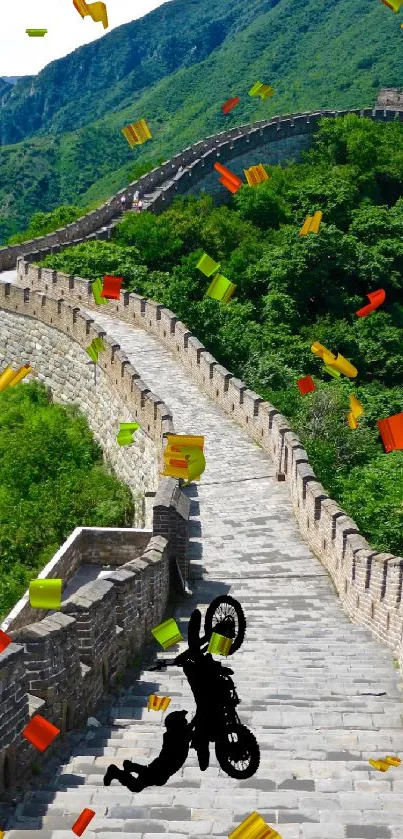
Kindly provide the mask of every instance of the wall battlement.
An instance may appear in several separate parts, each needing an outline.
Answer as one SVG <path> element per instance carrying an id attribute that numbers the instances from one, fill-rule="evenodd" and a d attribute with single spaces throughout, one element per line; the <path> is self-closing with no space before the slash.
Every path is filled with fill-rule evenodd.
<path id="1" fill-rule="evenodd" d="M 56 252 L 74 242 L 78 243 L 93 238 L 109 238 L 113 222 L 121 213 L 121 197 L 125 194 L 127 201 L 131 201 L 136 190 L 144 196 L 144 208 L 157 214 L 169 206 L 176 194 L 185 193 L 191 185 L 202 179 L 206 170 L 218 157 L 227 162 L 268 142 L 276 142 L 303 135 L 313 135 L 321 117 L 336 118 L 350 113 L 378 121 L 389 121 L 395 118 L 403 120 L 403 112 L 397 108 L 383 107 L 379 108 L 351 109 L 342 111 L 326 110 L 309 113 L 279 116 L 234 128 L 206 138 L 185 149 L 159 167 L 146 174 L 115 195 L 101 207 L 70 224 L 54 232 L 18 245 L 0 248 L 0 272 L 14 268 L 18 257 L 35 251 L 44 253 Z"/>
<path id="2" fill-rule="evenodd" d="M 150 540 L 144 551 L 145 530 L 142 534 L 141 557 L 129 560 L 101 580 L 87 585 L 63 603 L 60 611 L 27 626 L 32 614 L 19 612 L 9 630 L 14 642 L 0 657 L 0 701 L 2 705 L 2 725 L 0 729 L 0 790 L 13 784 L 17 762 L 21 773 L 38 754 L 20 734 L 31 715 L 39 711 L 64 731 L 80 724 L 94 709 L 108 683 L 113 683 L 131 652 L 139 649 L 149 635 L 150 628 L 161 620 L 167 602 L 170 574 L 176 561 L 185 581 L 188 575 L 187 558 L 189 502 L 173 479 L 164 478 L 157 487 Z M 220 365 L 179 319 L 164 307 L 135 294 L 122 293 L 119 301 L 109 301 L 102 311 L 110 317 L 134 324 L 155 335 L 194 377 L 202 389 L 262 447 L 285 478 L 302 536 L 330 574 L 346 611 L 354 622 L 364 625 L 393 652 L 403 667 L 403 609 L 402 604 L 403 558 L 373 551 L 354 523 L 326 493 L 310 467 L 306 451 L 281 414 Z M 397 109 L 337 111 L 279 117 L 223 132 L 193 145 L 113 197 L 107 204 L 59 231 L 21 245 L 0 249 L 0 270 L 12 269 L 18 261 L 19 288 L 8 283 L 0 287 L 0 308 L 10 315 L 36 321 L 84 349 L 95 336 L 102 335 L 108 348 L 98 359 L 103 374 L 162 456 L 163 434 L 174 431 L 173 420 L 166 405 L 150 391 L 113 338 L 106 336 L 80 308 L 96 309 L 89 282 L 28 263 L 69 245 L 94 238 L 109 238 L 112 222 L 121 213 L 120 198 L 123 193 L 130 199 L 137 188 L 143 193 L 146 208 L 157 214 L 170 204 L 176 194 L 188 192 L 189 186 L 202 180 L 217 158 L 228 162 L 268 141 L 273 142 L 305 134 L 313 134 L 321 116 L 337 117 L 348 113 L 383 121 L 403 118 Z M 80 528 L 70 538 L 72 564 L 87 561 L 91 535 L 83 537 Z M 97 547 L 101 554 L 107 536 L 97 537 Z M 129 540 L 128 531 L 121 531 L 123 544 Z"/>
<path id="3" fill-rule="evenodd" d="M 106 315 L 140 327 L 154 335 L 166 346 L 216 404 L 245 429 L 254 441 L 260 445 L 274 463 L 278 472 L 284 474 L 298 524 L 304 539 L 331 575 L 343 604 L 351 619 L 368 627 L 374 636 L 389 647 L 403 666 L 403 608 L 402 604 L 403 558 L 374 551 L 360 533 L 356 524 L 327 494 L 310 467 L 306 451 L 286 420 L 273 405 L 266 402 L 216 361 L 203 345 L 174 314 L 161 305 L 135 294 L 122 292 L 119 301 L 109 301 L 102 309 Z M 24 287 L 40 288 L 74 306 L 74 302 L 92 311 L 97 308 L 88 281 L 36 266 L 20 258 L 18 262 L 18 282 Z"/>
<path id="4" fill-rule="evenodd" d="M 14 640 L 0 656 L 0 691 L 1 713 L 0 744 L 0 792 L 12 787 L 16 780 L 21 781 L 33 760 L 41 760 L 36 749 L 21 735 L 31 716 L 38 712 L 64 732 L 85 723 L 86 718 L 93 713 L 108 685 L 114 685 L 118 675 L 150 637 L 151 628 L 162 620 L 168 599 L 169 587 L 169 560 L 168 541 L 161 536 L 153 536 L 139 558 L 130 561 L 101 579 L 83 586 L 61 605 L 61 609 L 34 623 L 8 632 Z"/>

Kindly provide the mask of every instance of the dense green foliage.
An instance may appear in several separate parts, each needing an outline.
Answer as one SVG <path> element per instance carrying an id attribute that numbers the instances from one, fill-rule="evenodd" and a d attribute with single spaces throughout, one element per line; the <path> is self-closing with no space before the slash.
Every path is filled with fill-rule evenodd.
<path id="1" fill-rule="evenodd" d="M 166 159 L 201 138 L 232 127 L 279 114 L 294 113 L 327 108 L 374 107 L 379 87 L 400 86 L 403 43 L 398 17 L 377 0 L 227 0 L 207 6 L 204 0 L 172 0 L 133 22 L 106 33 L 97 40 L 48 65 L 35 77 L 25 77 L 13 85 L 0 86 L 0 209 L 0 242 L 24 228 L 33 212 L 48 212 L 64 202 L 84 206 L 94 200 L 101 202 L 129 181 L 133 161 L 141 163 L 150 156 Z M 153 140 L 131 150 L 120 131 L 123 125 L 144 117 L 149 121 Z M 247 91 L 259 79 L 275 87 L 275 96 L 267 101 L 249 97 Z M 242 100 L 229 115 L 222 115 L 220 104 L 236 93 Z"/>
<path id="2" fill-rule="evenodd" d="M 33 215 L 26 230 L 22 232 L 9 237 L 6 243 L 8 245 L 13 245 L 51 233 L 75 221 L 86 213 L 90 211 L 90 207 L 85 209 L 69 205 L 63 205 L 48 213 L 38 212 Z"/>
<path id="3" fill-rule="evenodd" d="M 328 492 L 354 520 L 375 549 L 403 555 L 403 451 L 385 454 L 375 421 L 402 411 L 403 384 L 403 242 L 403 125 L 396 123 L 378 124 L 351 116 L 339 120 L 322 120 L 314 145 L 300 164 L 266 167 L 271 180 L 252 189 L 244 185 L 226 207 L 214 208 L 210 197 L 177 200 L 163 215 L 128 215 L 116 229 L 113 242 L 93 241 L 48 257 L 40 264 L 91 279 L 110 272 L 124 276 L 124 287 L 162 303 L 177 314 L 220 362 L 275 406 L 287 417 L 305 446 L 315 472 Z M 208 282 L 195 265 L 204 250 L 221 264 L 222 273 L 237 285 L 236 296 L 225 306 L 203 296 Z M 358 368 L 357 380 L 329 380 L 321 362 L 310 350 L 312 342 L 319 341 L 335 353 L 340 352 Z M 368 302 L 365 294 L 381 287 L 387 292 L 384 306 L 366 318 L 356 318 L 355 311 Z M 318 235 L 298 236 L 306 214 L 322 209 L 324 218 Z M 346 420 L 351 392 L 363 403 L 365 412 L 356 431 L 349 428 Z M 315 378 L 316 391 L 301 397 L 295 379 L 310 374 Z"/>
<path id="4" fill-rule="evenodd" d="M 74 406 L 63 407 L 52 403 L 44 385 L 38 382 L 29 382 L 0 393 L 0 560 L 2 571 L 0 578 L 0 619 L 11 609 L 43 567 L 77 526 L 131 526 L 133 518 L 133 500 L 129 489 L 120 483 L 102 463 L 102 450 L 94 441 L 86 420 Z"/>

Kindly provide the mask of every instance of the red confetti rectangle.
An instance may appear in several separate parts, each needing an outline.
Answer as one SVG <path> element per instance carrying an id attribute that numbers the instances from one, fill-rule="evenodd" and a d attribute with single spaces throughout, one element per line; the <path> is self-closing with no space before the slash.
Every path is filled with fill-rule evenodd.
<path id="1" fill-rule="evenodd" d="M 23 736 L 37 748 L 41 752 L 45 751 L 55 738 L 60 732 L 59 729 L 39 714 L 36 714 L 30 721 L 23 731 Z"/>
<path id="2" fill-rule="evenodd" d="M 0 630 L 0 653 L 1 653 L 8 647 L 11 642 L 12 644 L 12 640 L 4 631 Z"/>
<path id="3" fill-rule="evenodd" d="M 95 815 L 95 811 L 85 808 L 80 815 L 72 827 L 72 831 L 78 836 L 81 837 L 81 836 Z"/>
<path id="4" fill-rule="evenodd" d="M 297 386 L 301 394 L 306 394 L 315 390 L 315 384 L 310 376 L 306 376 L 301 378 L 297 380 Z"/>

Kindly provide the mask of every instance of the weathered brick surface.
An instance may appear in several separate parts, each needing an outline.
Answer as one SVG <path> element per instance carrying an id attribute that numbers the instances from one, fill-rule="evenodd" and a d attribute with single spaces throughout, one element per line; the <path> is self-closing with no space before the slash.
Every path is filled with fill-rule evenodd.
<path id="1" fill-rule="evenodd" d="M 39 309 L 35 294 L 10 292 L 12 311 L 40 318 L 45 308 L 59 330 L 79 343 L 81 314 L 72 310 L 79 305 L 94 314 L 98 325 L 111 336 L 105 362 L 115 388 L 126 388 L 125 372 L 135 358 L 137 371 L 131 373 L 130 394 L 136 386 L 136 410 L 143 410 L 150 435 L 161 403 L 168 407 L 155 435 L 173 428 L 172 417 L 182 425 L 175 430 L 205 434 L 207 467 L 200 485 L 186 490 L 188 506 L 163 481 L 154 510 L 153 533 L 173 531 L 162 565 L 153 545 L 96 585 L 88 599 L 73 598 L 81 659 L 81 682 L 85 696 L 99 697 L 106 670 L 98 665 L 107 650 L 112 670 L 121 663 L 126 635 L 134 645 L 161 615 L 161 604 L 168 587 L 172 545 L 187 545 L 187 519 L 190 515 L 190 551 L 185 553 L 195 594 L 176 614 L 183 633 L 193 606 L 207 604 L 216 594 L 228 592 L 242 601 L 249 625 L 244 647 L 231 661 L 242 702 L 239 710 L 243 722 L 253 728 L 262 750 L 259 773 L 247 782 L 235 782 L 220 771 L 213 754 L 209 771 L 201 775 L 192 752 L 185 768 L 163 788 L 146 790 L 135 797 L 114 783 L 108 791 L 101 786 L 106 764 L 130 757 L 147 763 L 160 749 L 161 731 L 145 710 L 146 698 L 151 691 L 172 696 L 172 710 L 193 705 L 181 672 L 154 673 L 146 670 L 111 712 L 104 728 L 91 733 L 59 775 L 26 798 L 9 826 L 11 839 L 55 833 L 55 839 L 66 839 L 73 818 L 83 806 L 93 806 L 97 813 L 89 834 L 119 830 L 132 836 L 225 836 L 255 808 L 287 839 L 367 837 L 371 839 L 403 839 L 401 792 L 398 769 L 381 776 L 370 769 L 367 758 L 403 749 L 400 674 L 392 667 L 391 652 L 402 662 L 401 558 L 375 553 L 360 535 L 354 522 L 329 498 L 314 476 L 303 447 L 279 412 L 221 367 L 171 312 L 136 295 L 122 294 L 120 301 L 96 310 L 84 281 L 41 271 L 20 261 L 19 270 L 21 286 L 46 292 Z M 320 113 L 277 119 L 255 126 L 250 144 L 259 136 L 288 137 L 315 130 Z M 194 170 L 202 153 L 214 148 L 223 160 L 236 159 L 236 137 L 249 133 L 243 128 L 197 145 Z M 42 693 L 60 688 L 57 667 L 49 675 L 48 662 L 52 660 L 45 626 L 38 650 Z M 154 210 L 161 211 L 174 193 L 172 179 L 175 166 L 165 164 L 166 191 L 157 190 Z M 79 797 L 69 784 L 81 767 L 86 782 Z M 389 111 L 358 112 L 377 120 L 390 118 Z M 149 388 L 154 388 L 163 400 L 146 406 Z M 14 741 L 5 752 L 11 764 L 16 747 Z M 274 479 L 279 470 L 287 475 L 284 485 Z M 389 656 L 376 641 L 380 640 L 390 648 Z M 330 576 L 342 602 L 335 598 Z M 99 618 L 107 607 L 104 624 Z"/>
<path id="2" fill-rule="evenodd" d="M 116 194 L 102 206 L 67 226 L 45 236 L 17 245 L 0 248 L 0 272 L 14 268 L 18 257 L 28 253 L 37 260 L 50 252 L 56 252 L 72 242 L 78 243 L 87 239 L 107 239 L 110 235 L 110 229 L 122 213 L 121 198 L 125 194 L 129 207 L 136 189 L 145 197 L 143 201 L 145 208 L 157 213 L 163 211 L 177 194 L 195 193 L 195 184 L 203 185 L 203 190 L 220 194 L 223 201 L 227 197 L 218 181 L 216 174 L 212 175 L 211 170 L 215 159 L 219 158 L 222 162 L 236 161 L 235 172 L 243 176 L 242 169 L 254 164 L 254 159 L 247 159 L 255 149 L 264 149 L 265 144 L 269 142 L 270 158 L 274 163 L 288 157 L 306 146 L 315 130 L 321 116 L 333 117 L 352 112 L 379 121 L 391 121 L 395 116 L 401 120 L 400 97 L 396 91 L 381 90 L 377 102 L 380 107 L 375 109 L 325 110 L 312 114 L 292 114 L 261 121 L 231 129 L 197 142 Z"/>

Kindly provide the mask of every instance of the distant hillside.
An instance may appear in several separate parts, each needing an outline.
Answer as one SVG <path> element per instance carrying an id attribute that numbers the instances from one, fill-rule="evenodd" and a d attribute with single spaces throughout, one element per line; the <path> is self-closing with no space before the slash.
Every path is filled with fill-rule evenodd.
<path id="1" fill-rule="evenodd" d="M 133 165 L 146 159 L 166 158 L 198 139 L 228 127 L 278 114 L 330 107 L 338 108 L 374 106 L 379 87 L 402 87 L 403 40 L 398 17 L 377 0 L 282 0 L 224 0 L 207 8 L 204 0 L 172 0 L 139 20 L 124 25 L 46 67 L 38 76 L 21 78 L 13 87 L 0 88 L 0 135 L 3 145 L 0 158 L 0 239 L 24 228 L 34 211 L 50 211 L 61 203 L 87 204 L 105 198 L 128 181 Z M 120 131 L 124 124 L 146 116 L 153 134 L 153 140 L 131 151 Z M 248 88 L 258 79 L 273 84 L 277 95 L 265 102 L 247 97 Z M 233 94 L 241 95 L 241 104 L 225 117 L 220 111 L 221 102 Z"/>
<path id="2" fill-rule="evenodd" d="M 10 77 L 2 77 L 2 80 L 8 82 L 8 83 L 13 85 L 18 81 L 25 77 L 16 76 L 12 76 Z"/>

